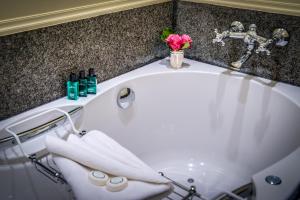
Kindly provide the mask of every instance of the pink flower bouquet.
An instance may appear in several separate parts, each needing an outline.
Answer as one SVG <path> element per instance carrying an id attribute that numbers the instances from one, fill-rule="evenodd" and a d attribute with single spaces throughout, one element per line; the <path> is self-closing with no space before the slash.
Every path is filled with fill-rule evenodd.
<path id="1" fill-rule="evenodd" d="M 174 34 L 170 34 L 166 39 L 165 41 L 172 51 L 178 51 L 186 49 L 191 47 L 192 40 L 189 35 L 183 34 L 184 35 Z"/>

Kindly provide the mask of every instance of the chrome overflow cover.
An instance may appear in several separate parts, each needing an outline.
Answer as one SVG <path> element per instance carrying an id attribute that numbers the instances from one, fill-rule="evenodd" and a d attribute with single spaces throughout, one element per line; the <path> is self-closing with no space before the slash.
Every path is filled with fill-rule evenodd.
<path id="1" fill-rule="evenodd" d="M 282 182 L 280 177 L 272 175 L 270 175 L 266 177 L 265 180 L 266 182 L 272 185 L 278 185 L 282 183 L 280 182 Z"/>
<path id="2" fill-rule="evenodd" d="M 126 109 L 130 107 L 133 103 L 135 99 L 135 94 L 133 90 L 129 88 L 122 88 L 118 93 L 117 102 L 118 106 L 122 109 Z"/>

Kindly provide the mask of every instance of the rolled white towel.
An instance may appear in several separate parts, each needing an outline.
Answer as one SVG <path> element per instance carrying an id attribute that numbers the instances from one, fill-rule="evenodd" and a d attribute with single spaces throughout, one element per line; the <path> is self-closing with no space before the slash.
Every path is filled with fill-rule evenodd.
<path id="1" fill-rule="evenodd" d="M 110 172 L 106 170 L 102 170 L 108 173 L 119 176 L 124 176 L 132 179 L 151 182 L 158 183 L 164 183 L 169 182 L 169 181 L 162 177 L 156 172 L 151 168 L 148 166 L 138 166 L 134 165 L 135 161 L 128 162 L 124 161 L 127 159 L 123 152 L 119 153 L 113 151 L 109 152 L 110 151 L 104 151 L 104 148 L 98 148 L 94 147 L 89 144 L 85 143 L 83 139 L 78 137 L 75 135 L 70 135 L 67 140 L 68 143 L 73 144 L 77 147 L 81 147 L 85 149 L 87 151 L 92 152 L 98 155 L 99 156 L 104 156 L 109 159 L 114 161 L 119 164 L 118 167 L 122 166 L 123 164 L 122 169 L 118 169 L 123 171 L 119 173 L 118 173 L 114 171 Z M 101 144 L 100 142 L 97 146 L 99 147 Z M 88 136 L 89 134 L 90 133 L 85 134 Z M 94 136 L 90 138 L 94 139 Z M 118 146 L 122 146 L 120 145 L 118 144 Z"/>
<path id="2" fill-rule="evenodd" d="M 124 154 L 125 153 L 117 153 L 112 149 L 107 148 L 105 145 L 106 142 L 100 142 L 94 139 L 96 138 L 92 137 L 85 137 L 90 135 L 89 134 L 88 132 L 86 135 L 81 138 L 78 137 L 74 135 L 70 135 L 67 140 L 68 143 L 73 144 L 77 146 L 80 146 L 84 148 L 88 148 L 88 150 L 98 154 L 98 153 L 106 156 L 114 160 L 121 162 L 121 163 L 134 168 L 140 168 L 141 166 L 134 162 L 128 159 Z"/>
<path id="3" fill-rule="evenodd" d="M 149 183 L 138 181 L 132 180 L 128 180 L 128 184 L 126 188 L 118 192 L 111 192 L 107 190 L 105 186 L 97 186 L 91 183 L 87 178 L 90 171 L 91 170 L 71 160 L 58 156 L 54 156 L 54 161 L 64 176 L 64 177 L 71 186 L 75 195 L 78 200 L 97 200 L 101 199 L 110 200 L 136 200 L 147 199 L 149 198 L 165 192 L 166 197 L 171 188 L 171 184 L 161 184 Z"/>
<path id="4" fill-rule="evenodd" d="M 140 159 L 128 150 L 122 146 L 114 140 L 106 135 L 106 134 L 100 131 L 96 130 L 92 130 L 82 137 L 81 139 L 91 147 L 100 152 L 106 151 L 111 153 L 113 155 L 111 156 L 116 156 L 115 158 L 129 165 L 133 166 L 149 168 L 150 167 L 146 164 Z"/>
<path id="5" fill-rule="evenodd" d="M 103 151 L 100 149 L 95 149 L 88 145 L 80 138 L 74 135 L 70 135 L 67 142 L 59 138 L 51 136 L 46 136 L 46 146 L 49 152 L 57 154 L 75 161 L 90 168 L 95 169 L 117 176 L 124 176 L 130 179 L 143 181 L 147 182 L 158 183 L 169 183 L 169 181 L 162 177 L 156 172 L 147 166 L 147 167 L 140 165 L 143 161 L 137 162 L 139 165 L 139 167 L 133 167 L 137 164 L 130 165 L 123 162 L 115 158 L 119 156 L 112 157 L 111 154 L 107 154 L 107 151 Z"/>

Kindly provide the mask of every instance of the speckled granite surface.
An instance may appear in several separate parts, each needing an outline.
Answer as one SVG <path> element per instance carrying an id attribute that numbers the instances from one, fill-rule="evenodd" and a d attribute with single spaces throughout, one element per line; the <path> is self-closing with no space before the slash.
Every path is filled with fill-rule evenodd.
<path id="1" fill-rule="evenodd" d="M 103 81 L 127 72 L 154 60 L 169 55 L 168 49 L 159 40 L 160 31 L 166 27 L 175 26 L 178 32 L 190 34 L 194 41 L 192 48 L 185 51 L 185 57 L 227 68 L 229 63 L 238 59 L 245 50 L 245 44 L 240 40 L 226 40 L 226 46 L 222 47 L 211 42 L 215 35 L 213 29 L 217 28 L 221 31 L 227 30 L 233 20 L 241 21 L 247 30 L 249 24 L 254 23 L 258 26 L 257 33 L 265 37 L 270 37 L 274 29 L 280 27 L 286 28 L 291 36 L 289 45 L 285 47 L 276 47 L 272 49 L 271 56 L 260 55 L 254 54 L 244 65 L 241 71 L 247 73 L 300 86 L 300 17 L 289 16 L 215 6 L 211 5 L 185 2 L 174 0 L 179 3 L 175 6 L 176 15 L 172 15 L 173 11 L 173 3 L 165 3 L 101 16 L 12 35 L 0 37 L 0 120 L 19 113 L 64 96 L 66 92 L 65 83 L 70 72 L 77 72 L 82 69 L 95 68 L 99 82 Z"/>
<path id="2" fill-rule="evenodd" d="M 228 30 L 230 24 L 234 21 L 238 21 L 242 22 L 247 30 L 249 25 L 253 23 L 257 25 L 257 34 L 266 37 L 271 37 L 273 30 L 280 27 L 285 28 L 290 34 L 290 43 L 284 47 L 276 47 L 272 48 L 270 56 L 262 55 L 254 53 L 251 57 L 242 67 L 241 71 L 247 73 L 300 86 L 300 17 L 266 13 L 262 12 L 238 9 L 224 7 L 204 4 L 185 2 L 179 2 L 177 10 L 177 19 L 176 28 L 178 32 L 190 34 L 194 42 L 191 50 L 185 51 L 185 56 L 192 59 L 224 67 L 228 67 L 231 62 L 238 60 L 246 49 L 245 43 L 241 40 L 227 39 L 225 41 L 226 45 L 223 47 L 217 44 L 213 44 L 212 40 L 215 36 L 214 30 L 216 27 L 220 31 Z"/>
<path id="3" fill-rule="evenodd" d="M 164 3 L 116 13 L 40 29 L 8 36 L 0 37 L 0 75 L 1 79 L 0 90 L 0 120 L 64 96 L 66 92 L 65 83 L 70 72 L 77 72 L 82 69 L 88 70 L 91 66 L 95 68 L 99 83 L 100 82 L 127 72 L 136 68 L 154 59 L 165 57 L 168 53 L 168 49 L 163 45 L 159 39 L 160 32 L 163 28 L 172 26 L 172 3 Z"/>

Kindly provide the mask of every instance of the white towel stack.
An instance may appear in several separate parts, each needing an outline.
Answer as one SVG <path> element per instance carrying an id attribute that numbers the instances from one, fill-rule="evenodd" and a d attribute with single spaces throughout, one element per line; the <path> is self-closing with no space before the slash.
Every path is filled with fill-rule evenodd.
<path id="1" fill-rule="evenodd" d="M 170 188 L 169 181 L 162 177 L 146 164 L 129 151 L 112 139 L 103 133 L 95 130 L 89 132 L 81 138 L 75 135 L 71 134 L 66 141 L 54 136 L 46 136 L 46 145 L 49 152 L 59 155 L 54 157 L 54 160 L 64 176 L 71 186 L 75 194 L 78 199 L 86 199 L 90 200 L 95 199 L 105 199 L 109 200 L 120 199 L 143 199 L 169 190 Z M 92 168 L 115 176 L 123 176 L 129 178 L 128 186 L 123 190 L 119 192 L 109 192 L 103 187 L 96 186 L 89 182 L 88 175 Z"/>

